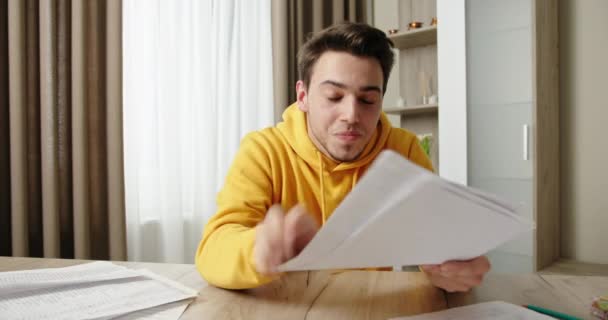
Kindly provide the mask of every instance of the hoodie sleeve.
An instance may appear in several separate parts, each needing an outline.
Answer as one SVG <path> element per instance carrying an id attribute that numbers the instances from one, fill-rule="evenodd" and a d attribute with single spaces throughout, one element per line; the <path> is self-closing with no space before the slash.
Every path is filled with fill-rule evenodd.
<path id="1" fill-rule="evenodd" d="M 195 263 L 198 271 L 210 284 L 227 289 L 242 289 L 255 287 L 273 280 L 258 273 L 254 265 L 253 254 L 253 248 L 255 240 L 255 226 L 262 221 L 272 201 L 272 181 L 269 155 L 263 145 L 263 140 L 255 137 L 260 133 L 254 133 L 246 136 L 242 141 L 238 152 L 229 170 L 223 187 L 217 196 L 217 212 L 207 223 L 204 230 L 203 237 L 198 247 L 195 258 Z"/>

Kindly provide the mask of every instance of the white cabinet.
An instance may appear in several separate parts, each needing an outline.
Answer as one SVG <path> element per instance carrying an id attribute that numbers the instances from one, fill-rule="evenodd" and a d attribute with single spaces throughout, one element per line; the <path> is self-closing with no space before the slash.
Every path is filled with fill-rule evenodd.
<path id="1" fill-rule="evenodd" d="M 496 271 L 529 272 L 546 266 L 559 257 L 559 176 L 557 78 L 557 1 L 525 0 L 438 0 L 437 9 L 441 27 L 438 33 L 439 94 L 442 98 L 442 105 L 439 111 L 439 138 L 442 142 L 439 147 L 441 175 L 452 180 L 491 192 L 520 205 L 522 216 L 536 221 L 538 229 L 506 244 L 489 255 Z"/>

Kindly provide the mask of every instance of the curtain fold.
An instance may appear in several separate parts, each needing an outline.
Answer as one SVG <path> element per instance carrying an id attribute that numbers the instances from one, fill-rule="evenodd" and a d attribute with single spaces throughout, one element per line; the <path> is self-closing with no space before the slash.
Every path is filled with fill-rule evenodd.
<path id="1" fill-rule="evenodd" d="M 11 218 L 9 213 L 11 212 L 10 201 L 10 163 L 9 124 L 9 110 L 8 69 L 9 65 L 8 60 L 8 50 L 5 49 L 8 42 L 8 28 L 7 30 L 8 7 L 6 1 L 0 1 L 0 100 L 0 197 L 0 253 L 6 253 L 11 251 Z"/>
<path id="2" fill-rule="evenodd" d="M 296 101 L 295 84 L 298 79 L 297 70 L 297 52 L 311 33 L 317 32 L 333 24 L 344 21 L 359 22 L 367 22 L 367 0 L 272 0 L 272 32 L 274 68 L 273 72 L 275 116 L 276 122 L 280 121 L 282 112 L 288 105 Z"/>
<path id="3" fill-rule="evenodd" d="M 121 1 L 57 0 L 53 1 L 11 0 L 0 5 L 0 57 L 9 67 L 0 70 L 0 93 L 4 93 L 0 99 L 0 175 L 0 224 L 1 236 L 0 255 L 124 260 L 126 256 L 122 160 Z"/>

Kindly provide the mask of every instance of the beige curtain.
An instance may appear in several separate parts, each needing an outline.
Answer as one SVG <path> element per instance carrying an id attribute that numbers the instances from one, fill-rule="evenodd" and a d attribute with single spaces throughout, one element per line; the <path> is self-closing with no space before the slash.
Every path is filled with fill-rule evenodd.
<path id="1" fill-rule="evenodd" d="M 335 23 L 344 21 L 361 22 L 367 22 L 367 4 L 370 0 L 272 0 L 272 13 L 273 69 L 275 104 L 275 118 L 279 121 L 283 109 L 295 100 L 295 84 L 298 79 L 297 70 L 297 61 L 296 56 L 299 49 L 309 35 Z"/>
<path id="2" fill-rule="evenodd" d="M 10 0 L 0 2 L 0 128 L 0 255 L 122 260 L 126 259 L 122 145 L 121 0 Z"/>

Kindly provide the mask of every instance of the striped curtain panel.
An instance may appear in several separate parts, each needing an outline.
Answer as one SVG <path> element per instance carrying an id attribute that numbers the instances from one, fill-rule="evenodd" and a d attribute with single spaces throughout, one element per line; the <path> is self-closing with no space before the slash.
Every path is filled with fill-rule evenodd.
<path id="1" fill-rule="evenodd" d="M 0 255 L 17 256 L 124 260 L 126 256 L 125 233 L 122 140 L 121 0 L 10 0 L 0 2 Z"/>

